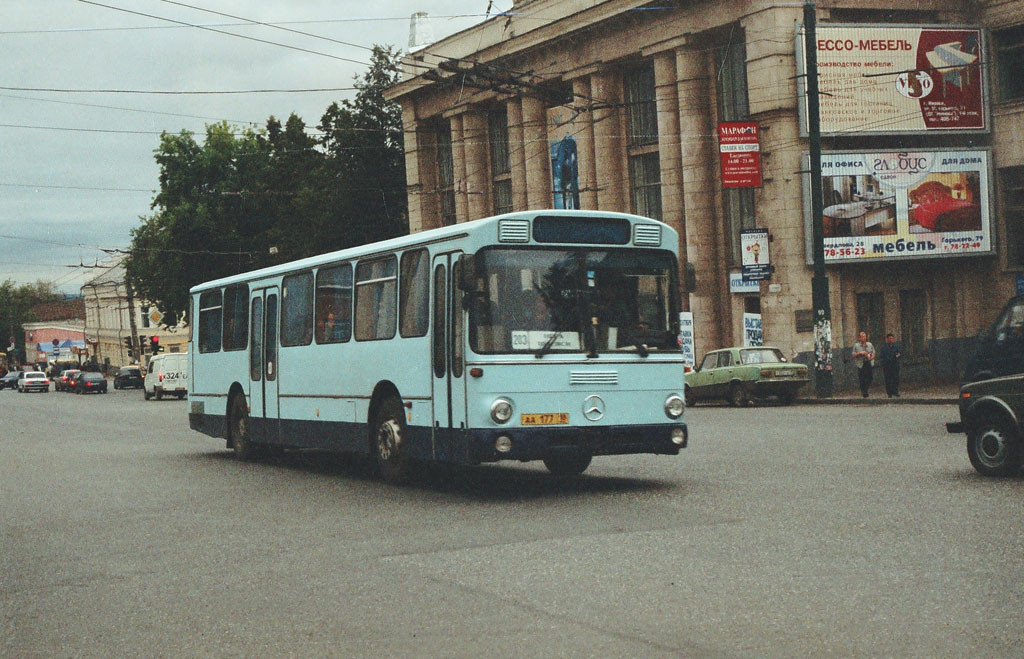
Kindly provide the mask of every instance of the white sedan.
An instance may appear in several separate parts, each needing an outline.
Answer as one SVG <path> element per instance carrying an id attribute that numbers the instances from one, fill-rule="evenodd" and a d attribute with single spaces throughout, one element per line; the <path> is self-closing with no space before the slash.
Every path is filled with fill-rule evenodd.
<path id="1" fill-rule="evenodd" d="M 36 390 L 36 391 L 49 392 L 49 378 L 45 373 L 37 371 L 27 371 L 22 374 L 17 383 L 17 388 L 20 393 Z"/>

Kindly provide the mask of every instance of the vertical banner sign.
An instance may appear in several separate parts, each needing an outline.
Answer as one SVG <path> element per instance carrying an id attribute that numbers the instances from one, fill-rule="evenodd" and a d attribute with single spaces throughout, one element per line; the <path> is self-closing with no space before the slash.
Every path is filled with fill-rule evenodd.
<path id="1" fill-rule="evenodd" d="M 580 209 L 579 164 L 577 142 L 574 136 L 580 129 L 574 122 L 577 115 L 567 107 L 559 106 L 548 110 L 548 130 L 553 192 L 552 209 Z"/>
<path id="2" fill-rule="evenodd" d="M 695 350 L 694 331 L 693 316 L 692 312 L 679 312 L 680 327 L 680 331 L 678 339 L 682 352 L 684 363 L 692 369 L 695 364 Z"/>
<path id="3" fill-rule="evenodd" d="M 743 313 L 743 324 L 744 328 L 743 337 L 743 345 L 747 347 L 758 347 L 763 346 L 763 337 L 762 318 L 761 314 Z"/>
<path id="4" fill-rule="evenodd" d="M 821 135 L 963 132 L 987 132 L 989 128 L 984 79 L 990 69 L 981 29 L 973 27 L 929 26 L 852 25 L 829 24 L 815 27 L 820 99 Z M 803 35 L 801 30 L 797 44 L 797 53 L 804 73 Z"/>
<path id="5" fill-rule="evenodd" d="M 761 187 L 762 181 L 759 147 L 759 131 L 757 122 L 719 122 L 718 129 L 720 151 L 722 186 L 726 188 Z"/>
<path id="6" fill-rule="evenodd" d="M 770 279 L 769 233 L 767 229 L 749 229 L 741 231 L 740 239 L 741 243 L 741 272 L 743 281 L 757 281 Z"/>

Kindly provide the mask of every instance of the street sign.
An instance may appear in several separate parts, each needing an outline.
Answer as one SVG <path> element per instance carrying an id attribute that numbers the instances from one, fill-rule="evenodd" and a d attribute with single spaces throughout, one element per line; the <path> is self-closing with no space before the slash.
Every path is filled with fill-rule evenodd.
<path id="1" fill-rule="evenodd" d="M 149 313 L 148 317 L 153 324 L 159 324 L 163 318 L 163 314 L 158 310 L 154 310 Z"/>

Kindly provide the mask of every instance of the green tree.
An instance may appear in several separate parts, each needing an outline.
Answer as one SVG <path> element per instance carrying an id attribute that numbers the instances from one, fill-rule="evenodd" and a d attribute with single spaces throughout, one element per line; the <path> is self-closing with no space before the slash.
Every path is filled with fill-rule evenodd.
<path id="1" fill-rule="evenodd" d="M 198 283 L 273 264 L 399 235 L 407 231 L 401 108 L 384 100 L 383 89 L 396 82 L 397 51 L 376 47 L 368 74 L 357 79 L 355 100 L 330 105 L 321 121 L 322 138 L 311 138 L 299 116 L 292 115 L 283 123 L 271 116 L 263 130 L 237 130 L 224 123 L 209 125 L 201 144 L 192 133 L 163 134 L 155 156 L 160 168 L 160 189 L 152 204 L 153 213 L 134 230 L 126 268 L 136 294 L 155 303 L 164 313 L 168 324 L 176 324 L 188 307 L 188 289 Z"/>
<path id="2" fill-rule="evenodd" d="M 60 300 L 62 296 L 57 292 L 54 283 L 41 281 L 30 284 L 16 285 L 11 279 L 0 283 L 0 333 L 3 333 L 3 347 L 2 351 L 6 352 L 8 344 L 7 338 L 11 337 L 15 338 L 15 355 L 9 355 L 9 361 L 13 366 L 17 360 L 25 360 L 27 356 L 23 324 L 39 320 L 30 309 L 38 304 Z"/>

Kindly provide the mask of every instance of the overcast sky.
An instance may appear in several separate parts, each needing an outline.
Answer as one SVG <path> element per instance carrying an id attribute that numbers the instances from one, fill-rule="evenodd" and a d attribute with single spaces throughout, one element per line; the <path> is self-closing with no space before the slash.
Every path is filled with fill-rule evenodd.
<path id="1" fill-rule="evenodd" d="M 77 293 L 80 285 L 97 273 L 88 267 L 107 257 L 102 249 L 126 248 L 140 216 L 147 216 L 159 181 L 154 156 L 161 131 L 191 130 L 201 137 L 208 123 L 225 120 L 233 124 L 263 127 L 270 114 L 283 120 L 294 112 L 312 129 L 331 102 L 351 97 L 352 92 L 209 94 L 151 94 L 132 91 L 169 92 L 351 88 L 354 76 L 366 72 L 370 46 L 384 44 L 407 48 L 411 13 L 427 11 L 436 40 L 482 21 L 490 4 L 492 12 L 510 9 L 513 0 L 389 0 L 380 3 L 352 0 L 186 0 L 1 0 L 0 9 L 0 281 L 54 281 L 62 291 Z M 255 20 L 352 44 L 345 45 L 256 24 Z M 203 9 L 246 19 L 228 18 Z"/>

